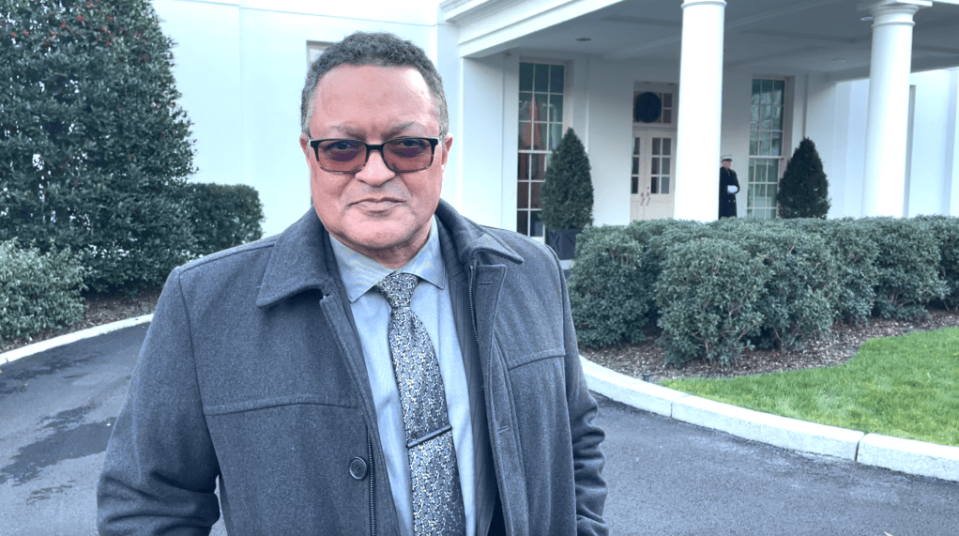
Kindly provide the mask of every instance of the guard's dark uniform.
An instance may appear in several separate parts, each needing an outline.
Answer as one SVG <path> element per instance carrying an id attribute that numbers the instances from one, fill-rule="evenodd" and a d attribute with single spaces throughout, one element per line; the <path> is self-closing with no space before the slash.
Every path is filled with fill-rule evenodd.
<path id="1" fill-rule="evenodd" d="M 737 217 L 737 211 L 736 198 L 735 194 L 739 192 L 740 187 L 736 172 L 721 166 L 720 171 L 719 206 L 719 217 Z M 735 191 L 731 194 L 727 186 L 735 186 Z"/>

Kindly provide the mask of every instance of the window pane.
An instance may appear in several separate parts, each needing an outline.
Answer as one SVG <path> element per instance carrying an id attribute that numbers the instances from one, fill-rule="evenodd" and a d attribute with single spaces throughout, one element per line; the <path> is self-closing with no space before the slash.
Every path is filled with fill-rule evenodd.
<path id="1" fill-rule="evenodd" d="M 671 154 L 671 139 L 667 138 L 663 138 L 662 141 L 662 154 L 666 156 L 670 156 Z"/>
<path id="2" fill-rule="evenodd" d="M 777 156 L 782 156 L 782 136 L 781 132 L 771 132 L 771 154 Z"/>
<path id="3" fill-rule="evenodd" d="M 542 182 L 530 182 L 531 189 L 530 200 L 530 208 L 539 209 L 541 208 L 541 200 Z"/>
<path id="4" fill-rule="evenodd" d="M 532 139 L 533 145 L 533 150 L 545 150 L 546 146 L 546 129 L 547 125 L 544 123 L 532 123 L 533 133 Z"/>
<path id="5" fill-rule="evenodd" d="M 563 121 L 563 95 L 550 95 L 549 117 L 549 121 L 559 122 Z"/>
<path id="6" fill-rule="evenodd" d="M 650 182 L 650 193 L 653 194 L 657 194 L 659 193 L 658 182 L 658 177 L 651 177 Z"/>
<path id="7" fill-rule="evenodd" d="M 672 103 L 672 97 L 673 97 L 672 93 L 667 92 L 662 95 L 662 102 L 664 107 L 668 108 L 672 108 L 673 104 Z"/>
<path id="8" fill-rule="evenodd" d="M 762 87 L 761 102 L 763 104 L 767 104 L 771 103 L 772 81 L 770 80 L 761 80 Z"/>
<path id="9" fill-rule="evenodd" d="M 762 106 L 760 128 L 764 130 L 768 130 L 772 128 L 772 121 L 773 107 L 768 105 Z"/>
<path id="10" fill-rule="evenodd" d="M 530 211 L 530 236 L 539 237 L 544 236 L 544 228 L 543 224 L 540 219 L 540 215 L 539 211 Z"/>
<path id="11" fill-rule="evenodd" d="M 667 109 L 668 110 L 663 110 L 661 115 L 662 121 L 665 124 L 672 124 L 672 111 Z"/>
<path id="12" fill-rule="evenodd" d="M 535 106 L 533 121 L 540 122 L 546 122 L 548 119 L 548 98 L 546 94 L 536 93 L 538 94 L 534 94 L 534 108 Z"/>
<path id="13" fill-rule="evenodd" d="M 653 174 L 659 174 L 659 160 L 661 160 L 657 157 L 653 157 L 650 162 L 651 166 L 650 172 Z"/>
<path id="14" fill-rule="evenodd" d="M 660 160 L 662 161 L 661 168 L 661 174 L 666 175 L 670 174 L 670 158 L 668 157 L 664 157 Z"/>
<path id="15" fill-rule="evenodd" d="M 529 200 L 529 187 L 530 183 L 525 181 L 517 182 L 517 209 L 524 209 L 528 208 Z"/>
<path id="16" fill-rule="evenodd" d="M 759 155 L 770 155 L 770 132 L 760 132 L 760 140 Z"/>
<path id="17" fill-rule="evenodd" d="M 532 93 L 526 92 L 521 92 L 519 95 L 519 121 L 528 121 L 532 120 L 531 113 L 532 115 L 532 101 L 533 97 Z"/>
<path id="18" fill-rule="evenodd" d="M 772 128 L 779 130 L 783 130 L 783 108 L 780 106 L 775 106 L 773 110 L 773 115 Z"/>
<path id="19" fill-rule="evenodd" d="M 565 67 L 563 66 L 552 65 L 550 68 L 550 86 L 549 91 L 552 93 L 563 93 L 564 89 L 564 77 Z"/>
<path id="20" fill-rule="evenodd" d="M 661 178 L 661 190 L 663 194 L 669 194 L 670 178 L 667 176 L 665 176 Z"/>
<path id="21" fill-rule="evenodd" d="M 652 150 L 651 154 L 653 155 L 657 155 L 661 154 L 660 139 L 661 138 L 653 138 L 652 143 Z"/>
<path id="22" fill-rule="evenodd" d="M 536 64 L 534 74 L 534 91 L 539 92 L 548 92 L 549 86 L 549 65 Z"/>
<path id="23" fill-rule="evenodd" d="M 772 100 L 774 104 L 782 105 L 784 102 L 784 98 L 785 80 L 774 80 L 772 86 L 773 96 Z"/>
<path id="24" fill-rule="evenodd" d="M 519 130 L 519 142 L 518 144 L 519 150 L 527 150 L 531 149 L 531 141 L 532 137 L 531 130 L 531 123 L 525 122 L 520 122 L 518 132 Z"/>
<path id="25" fill-rule="evenodd" d="M 632 161 L 632 174 L 637 176 L 639 172 L 638 167 L 639 169 L 639 159 L 633 156 Z"/>
<path id="26" fill-rule="evenodd" d="M 518 171 L 517 178 L 521 181 L 528 180 L 529 168 L 529 155 L 525 154 L 520 154 L 518 157 Z"/>
<path id="27" fill-rule="evenodd" d="M 563 136 L 562 131 L 562 123 L 551 123 L 549 127 L 550 134 L 549 147 L 551 151 L 555 149 Z"/>
<path id="28" fill-rule="evenodd" d="M 754 130 L 750 132 L 750 144 L 749 155 L 758 155 L 758 132 Z"/>
<path id="29" fill-rule="evenodd" d="M 634 194 L 638 194 L 638 177 L 634 176 L 632 177 L 631 178 L 631 193 Z"/>
<path id="30" fill-rule="evenodd" d="M 751 128 L 758 128 L 759 120 L 759 112 L 760 106 L 756 105 L 751 105 Z"/>
<path id="31" fill-rule="evenodd" d="M 530 180 L 537 181 L 542 181 L 544 176 L 545 170 L 546 154 L 536 154 L 530 155 L 531 161 Z"/>
<path id="32" fill-rule="evenodd" d="M 761 91 L 761 79 L 753 79 L 752 84 L 752 92 L 751 103 L 756 105 L 760 103 Z"/>
<path id="33" fill-rule="evenodd" d="M 517 211 L 517 232 L 523 235 L 528 235 L 528 212 L 524 211 Z"/>
<path id="34" fill-rule="evenodd" d="M 520 63 L 520 91 L 533 91 L 533 74 L 534 68 L 533 64 L 527 63 Z"/>
<path id="35" fill-rule="evenodd" d="M 641 139 L 637 137 L 638 138 L 634 138 L 634 142 L 633 155 L 639 155 L 640 153 L 640 141 Z"/>

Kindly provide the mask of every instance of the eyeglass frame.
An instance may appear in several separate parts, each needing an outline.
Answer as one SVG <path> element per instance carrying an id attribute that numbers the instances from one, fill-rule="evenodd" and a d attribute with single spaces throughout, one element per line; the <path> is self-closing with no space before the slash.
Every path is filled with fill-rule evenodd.
<path id="1" fill-rule="evenodd" d="M 439 137 L 409 136 L 405 136 L 389 139 L 378 145 L 369 144 L 365 142 L 351 138 L 333 138 L 307 139 L 309 146 L 314 149 L 314 153 L 317 164 L 321 169 L 329 173 L 340 174 L 353 174 L 358 173 L 363 170 L 368 163 L 371 153 L 375 151 L 379 151 L 384 164 L 389 169 L 395 173 L 412 173 L 422 171 L 428 169 L 432 166 L 435 156 L 435 150 L 440 141 Z M 366 157 L 362 166 L 355 170 L 347 171 L 335 171 L 324 168 L 320 162 L 319 155 L 319 144 L 325 141 L 346 141 L 355 142 L 366 147 Z M 395 141 L 408 140 L 406 139 L 425 140 L 430 144 L 431 150 L 431 155 L 429 164 L 422 168 L 413 170 L 399 171 L 391 167 L 386 158 L 384 150 L 385 145 Z"/>

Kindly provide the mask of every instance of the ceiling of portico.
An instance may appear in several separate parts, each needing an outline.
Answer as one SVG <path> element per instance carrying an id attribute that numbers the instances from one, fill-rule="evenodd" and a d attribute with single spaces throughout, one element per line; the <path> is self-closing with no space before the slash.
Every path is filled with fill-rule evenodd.
<path id="1" fill-rule="evenodd" d="M 835 80 L 868 77 L 872 34 L 872 22 L 867 11 L 862 11 L 854 0 L 727 0 L 725 11 L 724 59 L 727 67 L 742 67 L 753 71 L 786 74 L 809 72 L 820 72 Z M 528 52 L 542 51 L 551 55 L 561 54 L 590 55 L 612 60 L 641 59 L 660 62 L 679 62 L 682 25 L 682 0 L 623 0 L 618 2 L 605 1 L 606 6 L 524 34 L 516 35 L 489 49 L 489 53 L 518 48 Z M 914 16 L 913 71 L 959 66 L 959 4 L 935 2 L 932 7 L 921 10 Z M 482 17 L 478 17 L 463 24 L 483 24 Z M 482 50 L 472 55 L 485 55 Z M 509 2 L 514 8 L 519 2 Z"/>

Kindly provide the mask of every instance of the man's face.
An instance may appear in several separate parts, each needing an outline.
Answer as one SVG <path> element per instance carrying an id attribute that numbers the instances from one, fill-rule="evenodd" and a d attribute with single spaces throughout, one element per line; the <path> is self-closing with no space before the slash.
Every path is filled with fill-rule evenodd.
<path id="1" fill-rule="evenodd" d="M 431 218 L 438 204 L 452 137 L 448 135 L 436 148 L 432 165 L 423 171 L 404 173 L 392 172 L 385 164 L 380 152 L 372 150 L 365 168 L 353 174 L 335 174 L 320 168 L 305 135 L 301 135 L 300 144 L 311 172 L 311 191 L 316 212 L 329 233 L 348 246 L 391 268 L 398 268 L 407 262 L 425 243 L 429 233 Z M 396 137 L 438 137 L 439 129 L 434 103 L 425 80 L 415 68 L 340 65 L 321 77 L 313 102 L 313 110 L 309 125 L 311 138 L 350 138 L 370 144 L 379 144 Z"/>
<path id="2" fill-rule="evenodd" d="M 730 169 L 731 165 L 731 160 L 723 160 L 721 164 L 723 168 Z"/>

